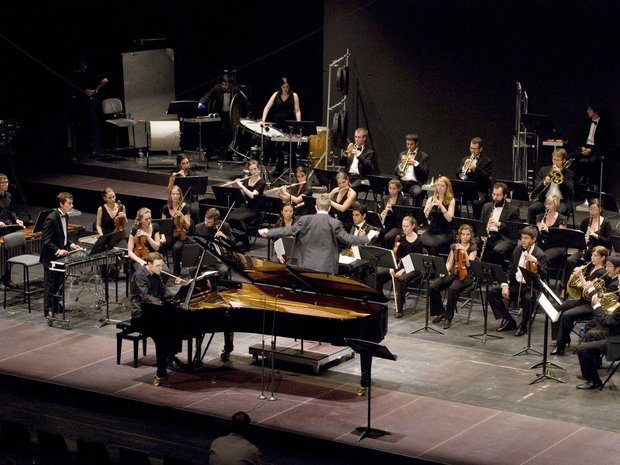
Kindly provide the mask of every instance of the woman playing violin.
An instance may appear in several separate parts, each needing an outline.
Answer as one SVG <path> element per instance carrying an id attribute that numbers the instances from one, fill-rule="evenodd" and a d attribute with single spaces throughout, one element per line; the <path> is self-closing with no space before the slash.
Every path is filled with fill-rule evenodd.
<path id="1" fill-rule="evenodd" d="M 424 245 L 430 255 L 438 255 L 441 247 L 450 243 L 454 237 L 452 224 L 455 208 L 455 200 L 450 180 L 444 176 L 440 176 L 437 180 L 435 186 L 435 190 L 432 197 L 428 198 L 425 205 L 424 212 L 429 221 L 429 226 L 427 231 L 420 236 Z"/>
<path id="2" fill-rule="evenodd" d="M 345 230 L 349 231 L 353 225 L 352 220 L 347 211 L 351 208 L 356 199 L 357 195 L 356 191 L 350 186 L 350 182 L 347 173 L 343 171 L 339 171 L 336 176 L 336 179 L 338 187 L 334 188 L 330 193 L 331 203 L 331 208 L 334 210 L 336 218 L 341 221 Z"/>
<path id="3" fill-rule="evenodd" d="M 173 274 L 178 277 L 181 273 L 181 263 L 183 250 L 191 224 L 191 217 L 189 205 L 183 199 L 183 192 L 179 186 L 174 185 L 169 192 L 167 203 L 162 207 L 161 214 L 162 219 L 172 219 L 174 228 L 172 235 L 166 237 L 165 242 L 159 250 L 163 253 L 171 249 L 173 253 L 173 259 L 174 265 Z M 177 284 L 180 284 L 180 278 L 177 278 Z"/>
<path id="4" fill-rule="evenodd" d="M 229 221 L 233 227 L 243 231 L 241 239 L 244 251 L 249 251 L 250 247 L 247 224 L 251 220 L 261 216 L 261 212 L 257 203 L 254 199 L 257 196 L 262 194 L 266 185 L 265 181 L 261 177 L 261 172 L 259 162 L 254 159 L 250 159 L 247 163 L 247 168 L 250 175 L 247 179 L 243 180 L 239 178 L 234 181 L 236 185 L 241 191 L 246 201 L 245 205 L 240 206 L 229 214 Z"/>
<path id="5" fill-rule="evenodd" d="M 462 224 L 459 228 L 457 238 L 457 242 L 451 245 L 449 254 L 446 261 L 447 275 L 440 275 L 430 283 L 429 288 L 430 310 L 430 314 L 435 316 L 432 322 L 437 323 L 445 319 L 444 329 L 450 328 L 459 296 L 462 290 L 471 285 L 473 281 L 473 277 L 471 273 L 471 262 L 476 259 L 477 251 L 477 246 L 473 238 L 473 229 L 471 225 L 467 224 Z M 444 309 L 441 292 L 447 289 L 447 299 L 446 308 Z"/>
<path id="6" fill-rule="evenodd" d="M 113 189 L 109 187 L 107 187 L 102 190 L 102 197 L 105 203 L 98 208 L 96 218 L 96 230 L 97 234 L 101 235 L 117 231 L 117 225 L 126 225 L 127 221 L 125 207 L 119 202 L 117 202 L 115 193 Z"/>
<path id="7" fill-rule="evenodd" d="M 174 185 L 176 177 L 194 176 L 195 174 L 190 168 L 190 160 L 187 155 L 183 154 L 179 154 L 176 159 L 177 167 L 175 171 L 170 174 L 168 185 L 168 191 L 170 191 Z"/>
<path id="8" fill-rule="evenodd" d="M 159 250 L 162 242 L 166 239 L 161 238 L 158 225 L 152 223 L 152 219 L 151 210 L 147 208 L 140 208 L 137 213 L 136 218 L 128 239 L 128 256 L 133 262 L 134 270 L 141 266 L 143 266 L 147 263 L 146 259 L 150 252 Z"/>
<path id="9" fill-rule="evenodd" d="M 388 194 L 384 196 L 380 205 L 381 210 L 380 217 L 383 224 L 383 228 L 386 232 L 382 240 L 383 248 L 392 249 L 394 245 L 394 240 L 397 235 L 400 234 L 400 226 L 397 222 L 397 217 L 392 207 L 395 205 L 406 205 L 406 199 L 402 192 L 402 187 L 401 182 L 397 179 L 391 179 L 388 184 Z"/>
<path id="10" fill-rule="evenodd" d="M 381 269 L 377 270 L 377 282 L 381 291 L 385 283 L 391 279 L 393 280 L 396 299 L 396 318 L 400 318 L 404 315 L 403 310 L 407 288 L 408 284 L 412 281 L 420 278 L 422 272 L 415 270 L 407 273 L 399 260 L 412 253 L 423 253 L 424 249 L 420 237 L 417 233 L 418 227 L 416 220 L 411 216 L 405 216 L 402 221 L 402 234 L 396 237 L 394 248 L 394 253 L 399 264 L 398 269 Z"/>

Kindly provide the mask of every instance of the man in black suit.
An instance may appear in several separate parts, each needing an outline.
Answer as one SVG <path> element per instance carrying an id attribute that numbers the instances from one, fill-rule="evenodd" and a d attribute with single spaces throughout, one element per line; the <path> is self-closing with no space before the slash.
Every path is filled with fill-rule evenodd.
<path id="1" fill-rule="evenodd" d="M 587 184 L 594 184 L 598 185 L 600 176 L 599 165 L 601 158 L 608 155 L 613 139 L 613 127 L 609 118 L 601 118 L 600 113 L 600 108 L 594 104 L 589 104 L 586 111 L 587 117 L 582 124 L 577 141 L 579 145 L 571 154 L 571 158 L 574 158 L 578 165 L 574 167 L 578 173 L 582 173 L 583 179 Z"/>
<path id="2" fill-rule="evenodd" d="M 370 175 L 379 175 L 380 173 L 377 154 L 369 147 L 366 144 L 368 132 L 366 128 L 359 128 L 355 130 L 354 143 L 350 143 L 340 159 L 340 164 L 348 175 L 351 183 L 351 187 L 357 192 L 368 190 L 369 185 L 366 178 Z"/>
<path id="3" fill-rule="evenodd" d="M 472 207 L 474 219 L 480 219 L 482 207 L 489 199 L 489 190 L 491 183 L 492 160 L 482 154 L 483 148 L 483 140 L 479 137 L 473 137 L 470 142 L 470 157 L 463 157 L 463 163 L 456 173 L 456 177 L 462 180 L 476 182 L 477 198 L 472 200 Z"/>
<path id="4" fill-rule="evenodd" d="M 400 181 L 405 194 L 409 194 L 413 200 L 413 205 L 420 206 L 422 202 L 423 191 L 422 186 L 427 183 L 430 166 L 429 154 L 419 150 L 418 143 L 419 138 L 417 134 L 406 134 L 406 146 L 407 150 L 400 153 L 397 164 L 394 171 Z"/>
<path id="5" fill-rule="evenodd" d="M 371 241 L 378 233 L 373 231 L 363 235 L 354 235 L 345 231 L 340 221 L 332 217 L 328 213 L 331 206 L 330 194 L 322 194 L 316 201 L 317 214 L 301 216 L 292 226 L 269 229 L 262 229 L 258 231 L 261 237 L 275 238 L 283 236 L 295 236 L 295 242 L 292 256 L 300 267 L 333 274 L 338 273 L 338 264 L 339 252 L 338 241 L 347 244 L 365 244 Z"/>
<path id="6" fill-rule="evenodd" d="M 547 275 L 547 260 L 544 251 L 536 245 L 537 229 L 533 226 L 526 226 L 521 232 L 521 245 L 516 247 L 512 254 L 508 271 L 508 282 L 494 285 L 489 289 L 488 302 L 496 319 L 502 319 L 497 331 L 501 332 L 516 329 L 515 336 L 521 336 L 527 332 L 529 322 L 533 307 L 536 305 L 537 293 L 532 291 L 531 283 L 527 283 L 520 269 L 535 266 L 539 277 L 544 280 Z M 522 311 L 522 319 L 518 327 L 502 299 L 511 300 L 520 300 Z"/>
<path id="7" fill-rule="evenodd" d="M 59 312 L 59 299 L 57 295 L 64 276 L 62 272 L 54 271 L 50 270 L 51 262 L 67 256 L 70 250 L 80 249 L 80 246 L 69 242 L 68 233 L 68 214 L 73 208 L 73 196 L 67 192 L 62 192 L 57 195 L 56 200 L 57 208 L 48 215 L 43 224 L 42 237 L 42 250 L 40 256 L 40 261 L 43 265 L 44 269 L 44 316 L 53 318 L 53 314 Z"/>
<path id="8" fill-rule="evenodd" d="M 505 183 L 499 182 L 494 184 L 492 192 L 492 201 L 485 204 L 482 210 L 481 220 L 486 226 L 488 234 L 480 256 L 482 261 L 495 263 L 503 265 L 503 261 L 509 257 L 514 247 L 516 246 L 518 238 L 512 230 L 506 225 L 506 221 L 511 221 L 515 222 L 519 221 L 519 208 L 506 201 L 508 194 L 508 188 Z"/>
<path id="9" fill-rule="evenodd" d="M 537 215 L 545 210 L 544 201 L 547 197 L 556 196 L 560 199 L 559 213 L 566 216 L 570 210 L 572 200 L 574 196 L 574 172 L 569 168 L 564 168 L 566 163 L 567 153 L 565 149 L 561 148 L 553 151 L 552 156 L 552 165 L 543 167 L 540 169 L 535 182 L 535 195 L 536 197 L 528 208 L 528 223 L 535 224 Z M 552 176 L 558 177 L 561 175 L 562 183 L 557 183 L 553 182 Z"/>

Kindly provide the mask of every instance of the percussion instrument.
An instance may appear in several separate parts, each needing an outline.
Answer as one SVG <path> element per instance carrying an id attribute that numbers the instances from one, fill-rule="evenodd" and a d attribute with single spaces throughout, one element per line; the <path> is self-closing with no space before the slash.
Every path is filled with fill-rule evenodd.
<path id="1" fill-rule="evenodd" d="M 261 127 L 260 121 L 248 119 L 241 119 L 230 147 L 233 152 L 245 157 L 249 157 L 253 146 L 261 147 L 261 132 L 263 139 L 263 148 L 266 152 L 268 146 L 275 143 L 272 139 L 277 138 L 284 140 L 285 135 L 279 130 L 273 127 Z"/>
<path id="2" fill-rule="evenodd" d="M 317 126 L 317 134 L 309 136 L 309 153 L 310 163 L 313 168 L 327 169 L 329 147 L 327 142 L 329 141 L 327 127 L 321 126 Z"/>

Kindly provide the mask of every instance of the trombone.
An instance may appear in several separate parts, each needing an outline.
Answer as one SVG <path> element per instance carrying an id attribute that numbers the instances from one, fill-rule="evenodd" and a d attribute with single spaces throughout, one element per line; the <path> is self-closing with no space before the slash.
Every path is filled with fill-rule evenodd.
<path id="1" fill-rule="evenodd" d="M 532 191 L 529 196 L 530 202 L 535 202 L 540 200 L 539 198 L 545 187 L 546 187 L 545 182 L 546 178 L 549 177 L 551 181 L 550 182 L 558 185 L 563 183 L 564 179 L 563 173 L 565 169 L 569 167 L 573 159 L 569 159 L 564 161 L 558 172 L 551 169 L 543 179 Z"/>

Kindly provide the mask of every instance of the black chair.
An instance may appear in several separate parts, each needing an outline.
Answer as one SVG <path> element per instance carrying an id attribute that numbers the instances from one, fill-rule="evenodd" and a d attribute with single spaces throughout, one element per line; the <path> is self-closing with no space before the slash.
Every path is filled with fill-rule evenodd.
<path id="1" fill-rule="evenodd" d="M 102 111 L 107 120 L 104 120 L 115 128 L 115 146 L 112 150 L 116 152 L 126 149 L 135 149 L 135 127 L 137 122 L 129 117 L 129 115 L 125 114 L 122 101 L 117 98 L 110 98 L 102 101 Z M 125 148 L 119 147 L 119 133 L 121 128 L 131 128 L 133 144 L 126 147 Z M 134 150 L 134 162 L 136 158 L 136 150 Z"/>
<path id="2" fill-rule="evenodd" d="M 39 463 L 54 465 L 65 465 L 72 462 L 72 458 L 65 440 L 61 434 L 47 432 L 39 430 L 37 434 L 38 441 L 37 454 L 39 458 Z"/>
<path id="3" fill-rule="evenodd" d="M 612 362 L 608 370 L 609 374 L 602 384 L 600 388 L 601 391 L 614 374 L 620 365 L 620 336 L 611 336 L 607 339 L 607 343 L 606 360 Z"/>
<path id="4" fill-rule="evenodd" d="M 13 266 L 21 266 L 23 271 L 23 279 L 22 288 L 10 289 L 5 286 L 4 295 L 4 308 L 6 308 L 7 298 L 7 292 L 17 292 L 23 295 L 24 302 L 27 302 L 29 313 L 31 312 L 31 296 L 42 289 L 32 290 L 30 284 L 30 269 L 36 266 L 42 266 L 39 255 L 30 254 L 26 253 L 26 236 L 21 231 L 4 235 L 4 246 L 5 252 L 9 258 L 6 264 L 11 270 Z"/>
<path id="5" fill-rule="evenodd" d="M 95 441 L 91 441 L 78 438 L 76 439 L 77 453 L 77 458 L 76 463 L 79 465 L 111 465 L 110 457 L 107 448 L 103 443 Z"/>
<path id="6" fill-rule="evenodd" d="M 118 450 L 119 454 L 119 465 L 151 465 L 151 462 L 148 453 L 138 450 L 121 446 Z"/>
<path id="7" fill-rule="evenodd" d="M 133 326 L 130 320 L 122 321 L 116 324 L 116 327 L 121 330 L 116 334 L 117 346 L 117 365 L 120 364 L 122 349 L 122 340 L 130 340 L 133 344 L 133 363 L 135 369 L 138 365 L 139 342 L 142 341 L 143 349 L 143 356 L 146 356 L 147 352 L 147 337 L 143 334 L 142 330 Z"/>

